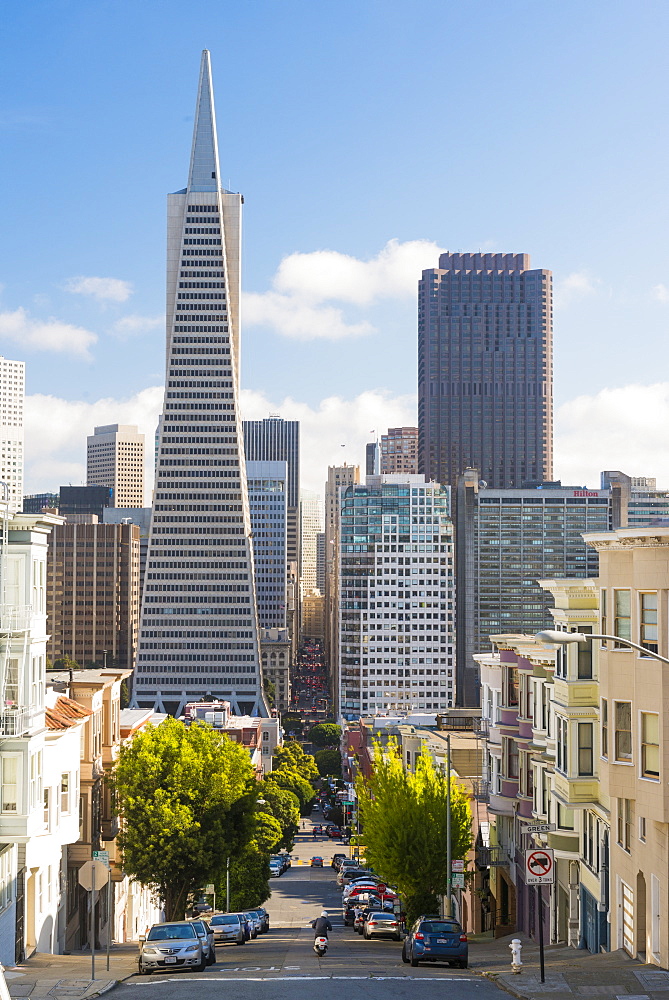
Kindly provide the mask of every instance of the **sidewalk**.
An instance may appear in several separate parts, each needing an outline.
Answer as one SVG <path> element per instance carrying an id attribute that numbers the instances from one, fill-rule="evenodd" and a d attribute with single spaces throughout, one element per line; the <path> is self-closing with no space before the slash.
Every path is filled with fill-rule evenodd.
<path id="1" fill-rule="evenodd" d="M 22 998 L 60 1000 L 81 1000 L 98 996 L 137 971 L 137 960 L 138 948 L 136 944 L 125 944 L 112 947 L 110 958 L 110 971 L 106 971 L 106 953 L 95 952 L 95 980 L 91 980 L 91 957 L 89 952 L 80 952 L 69 955 L 53 955 L 45 953 L 37 953 L 18 967 L 7 967 L 4 972 L 11 998 Z"/>
<path id="2" fill-rule="evenodd" d="M 669 1000 L 669 973 L 655 965 L 646 965 L 632 959 L 623 951 L 592 955 L 588 951 L 560 946 L 548 946 L 545 950 L 545 983 L 540 983 L 539 948 L 535 942 L 521 934 L 514 934 L 494 941 L 476 936 L 470 942 L 469 955 L 471 968 L 493 979 L 507 991 L 523 1000 L 538 1000 L 549 993 L 552 1000 L 575 1000 L 579 998 L 595 997 L 599 1000 L 620 1000 L 628 997 L 637 1000 Z M 514 936 L 522 940 L 522 972 L 518 976 L 510 971 L 511 953 L 508 946 Z"/>

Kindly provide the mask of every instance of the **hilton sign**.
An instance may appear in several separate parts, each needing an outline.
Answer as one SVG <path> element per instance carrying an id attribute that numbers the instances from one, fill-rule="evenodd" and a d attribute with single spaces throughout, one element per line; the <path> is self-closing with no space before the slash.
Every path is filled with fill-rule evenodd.
<path id="1" fill-rule="evenodd" d="M 599 491 L 575 490 L 574 489 L 573 494 L 574 497 L 599 497 Z"/>

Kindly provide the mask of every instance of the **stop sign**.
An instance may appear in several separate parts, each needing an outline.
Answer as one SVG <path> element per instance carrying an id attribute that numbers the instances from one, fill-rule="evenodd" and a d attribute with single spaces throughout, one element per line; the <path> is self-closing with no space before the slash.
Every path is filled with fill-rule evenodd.
<path id="1" fill-rule="evenodd" d="M 92 860 L 84 863 L 79 870 L 78 875 L 79 884 L 88 891 L 100 889 L 107 883 L 109 876 L 109 871 L 107 867 L 102 861 Z"/>

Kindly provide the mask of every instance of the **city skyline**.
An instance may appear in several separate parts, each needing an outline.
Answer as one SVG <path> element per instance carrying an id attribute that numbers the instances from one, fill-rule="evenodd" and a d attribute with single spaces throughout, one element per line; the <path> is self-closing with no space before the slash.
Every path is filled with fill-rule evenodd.
<path id="1" fill-rule="evenodd" d="M 208 4 L 207 36 L 169 16 L 177 7 L 167 0 L 159 34 L 146 49 L 151 10 L 92 9 L 75 1 L 60 18 L 43 5 L 14 11 L 3 44 L 5 188 L 14 192 L 5 220 L 15 239 L 3 254 L 0 349 L 28 363 L 26 489 L 31 493 L 82 480 L 85 457 L 77 441 L 95 424 L 132 423 L 152 434 L 163 388 L 155 362 L 163 336 L 162 209 L 156 191 L 174 189 L 179 177 L 178 151 L 192 124 L 186 100 L 188 74 L 204 42 L 216 52 L 234 38 L 217 70 L 223 92 L 243 93 L 243 100 L 225 103 L 232 187 L 246 196 L 244 311 L 249 343 L 241 373 L 243 418 L 259 419 L 271 412 L 302 421 L 305 470 L 310 449 L 320 466 L 303 486 L 318 489 L 328 464 L 361 459 L 369 428 L 415 423 L 415 301 L 419 274 L 444 248 L 526 252 L 554 272 L 556 288 L 555 359 L 556 417 L 555 475 L 570 483 L 594 484 L 599 468 L 635 464 L 669 483 L 669 465 L 658 436 L 669 413 L 669 386 L 648 371 L 647 354 L 665 368 L 669 268 L 662 240 L 667 146 L 653 123 L 662 119 L 666 69 L 655 53 L 668 12 L 570 4 L 534 12 L 531 29 L 522 4 L 478 4 L 482 19 L 465 9 L 430 10 L 429 21 L 413 15 L 408 33 L 405 3 L 389 3 L 383 15 L 344 4 L 358 43 L 345 36 L 353 68 L 335 102 L 325 87 L 342 46 L 343 20 L 288 2 L 280 19 L 267 2 L 225 13 Z M 483 103 L 467 82 L 473 57 L 513 100 Z M 449 65 L 449 99 L 424 102 L 434 85 L 430 66 Z M 37 222 L 53 252 L 36 258 L 27 243 Z M 37 71 L 25 82 L 17 63 L 29 37 Z M 401 57 L 405 70 L 400 90 L 381 57 L 383 51 Z M 644 329 L 644 351 L 628 352 L 629 333 Z M 469 164 L 464 177 L 450 137 L 455 134 Z M 46 190 L 39 172 L 47 146 L 50 170 Z M 541 61 L 529 40 L 541 36 Z M 116 69 L 121 36 L 124 70 Z M 97 186 L 106 188 L 102 217 Z M 410 184 L 411 198 L 395 196 Z M 421 141 L 429 120 L 430 144 Z"/>

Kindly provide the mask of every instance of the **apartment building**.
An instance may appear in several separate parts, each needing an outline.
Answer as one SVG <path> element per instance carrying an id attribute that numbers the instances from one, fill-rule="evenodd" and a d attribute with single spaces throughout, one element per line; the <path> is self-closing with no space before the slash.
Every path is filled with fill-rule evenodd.
<path id="1" fill-rule="evenodd" d="M 94 434 L 87 437 L 87 483 L 91 485 L 100 485 L 113 488 L 115 507 L 142 508 L 144 504 L 144 435 L 139 432 L 137 426 L 113 424 L 94 427 Z"/>

